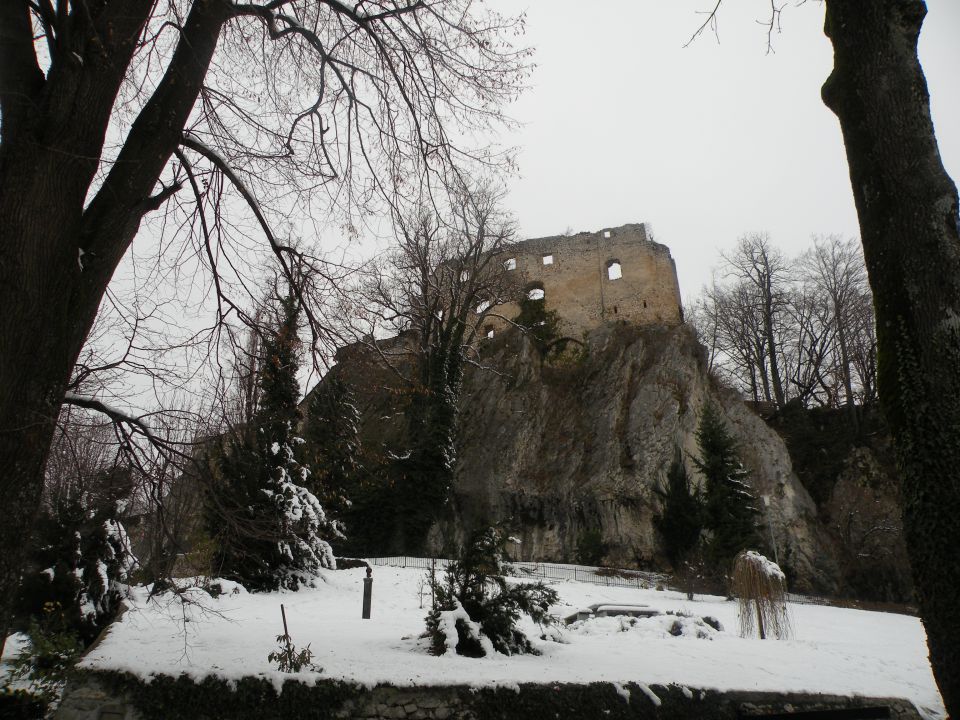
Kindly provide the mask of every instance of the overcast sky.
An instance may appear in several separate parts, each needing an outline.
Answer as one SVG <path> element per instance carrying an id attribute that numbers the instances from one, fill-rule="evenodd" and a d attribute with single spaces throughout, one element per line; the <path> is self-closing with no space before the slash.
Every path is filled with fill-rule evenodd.
<path id="1" fill-rule="evenodd" d="M 520 177 L 511 182 L 508 205 L 518 218 L 522 235 L 529 238 L 643 221 L 651 224 L 657 240 L 669 246 L 676 261 L 684 301 L 691 300 L 708 280 L 719 250 L 730 247 L 743 232 L 768 231 L 775 243 L 791 254 L 809 246 L 812 233 L 859 234 L 839 125 L 835 117 L 820 101 L 820 87 L 832 68 L 832 47 L 823 33 L 823 4 L 785 2 L 780 33 L 773 37 L 775 54 L 766 54 L 767 30 L 756 22 L 769 15 L 769 0 L 728 0 L 721 9 L 718 40 L 708 32 L 685 50 L 683 46 L 704 18 L 696 12 L 714 6 L 711 0 L 495 0 L 506 13 L 527 7 L 527 41 L 537 49 L 530 89 L 510 110 L 524 126 L 505 140 L 519 148 Z M 944 164 L 956 182 L 960 177 L 960 0 L 928 0 L 929 11 L 920 40 L 920 54 L 931 92 L 933 114 Z"/>

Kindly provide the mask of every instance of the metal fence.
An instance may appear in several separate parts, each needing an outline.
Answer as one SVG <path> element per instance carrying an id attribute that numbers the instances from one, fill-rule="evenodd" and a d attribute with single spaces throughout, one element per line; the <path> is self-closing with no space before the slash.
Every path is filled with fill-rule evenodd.
<path id="1" fill-rule="evenodd" d="M 368 557 L 364 559 L 372 565 L 408 568 L 427 569 L 434 567 L 439 570 L 445 568 L 450 561 L 446 559 L 402 556 L 388 556 L 386 557 Z"/>
<path id="2" fill-rule="evenodd" d="M 565 564 L 530 562 L 512 562 L 513 575 L 535 579 L 558 580 L 570 580 L 614 587 L 629 587 L 641 589 L 660 587 L 677 590 L 668 574 L 633 570 Z M 788 602 L 811 605 L 821 605 L 880 610 L 916 615 L 916 608 L 888 603 L 861 603 L 830 598 L 787 593 Z M 439 571 L 445 568 L 450 561 L 446 559 L 403 556 L 365 558 L 372 565 L 424 569 L 434 568 Z"/>
<path id="3" fill-rule="evenodd" d="M 561 564 L 529 562 L 512 562 L 513 574 L 522 577 L 556 580 L 571 580 L 608 586 L 643 588 L 651 588 L 663 583 L 668 576 L 658 573 L 621 569 Z M 445 568 L 450 560 L 402 556 L 365 558 L 372 565 L 425 569 L 433 567 L 439 570 Z"/>

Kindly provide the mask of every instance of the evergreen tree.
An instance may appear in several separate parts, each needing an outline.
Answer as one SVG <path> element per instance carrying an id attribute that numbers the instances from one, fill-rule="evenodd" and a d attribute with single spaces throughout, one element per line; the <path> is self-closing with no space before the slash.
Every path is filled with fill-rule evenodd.
<path id="1" fill-rule="evenodd" d="M 321 498 L 328 511 L 340 521 L 352 503 L 349 498 L 354 485 L 358 480 L 360 444 L 358 434 L 359 416 L 351 389 L 339 376 L 332 374 L 327 376 L 313 392 L 308 405 L 304 436 L 306 450 L 312 471 L 310 489 Z"/>
<path id="2" fill-rule="evenodd" d="M 526 615 L 542 626 L 553 622 L 548 610 L 559 600 L 556 591 L 542 583 L 507 583 L 503 576 L 510 569 L 504 558 L 505 537 L 494 528 L 487 528 L 474 534 L 455 560 L 447 566 L 442 580 L 432 580 L 436 603 L 426 618 L 432 653 L 440 655 L 450 650 L 469 657 L 481 657 L 497 652 L 508 655 L 536 652 L 525 634 L 517 625 L 521 615 Z"/>
<path id="3" fill-rule="evenodd" d="M 668 471 L 665 485 L 654 486 L 654 491 L 661 500 L 660 512 L 654 516 L 654 525 L 662 537 L 664 550 L 673 568 L 679 568 L 683 560 L 699 541 L 703 525 L 703 501 L 700 491 L 692 486 L 682 459 L 681 449 L 677 447 L 674 458 Z"/>
<path id="4" fill-rule="evenodd" d="M 53 496 L 38 515 L 30 545 L 29 561 L 22 578 L 15 604 L 15 622 L 18 630 L 24 631 L 56 620 L 57 631 L 73 636 L 84 646 L 92 642 L 103 628 L 112 621 L 125 592 L 124 583 L 137 564 L 124 529 L 119 520 L 119 511 L 130 493 L 132 483 L 128 468 L 118 467 L 100 472 L 85 487 L 70 483 L 59 493 Z"/>
<path id="5" fill-rule="evenodd" d="M 711 560 L 726 568 L 740 550 L 760 548 L 760 537 L 757 527 L 757 504 L 748 481 L 749 474 L 740 461 L 734 439 L 729 431 L 718 407 L 709 401 L 702 410 L 697 435 L 700 457 L 694 461 L 705 479 L 704 492 L 704 526 L 712 535 L 707 545 L 707 551 Z"/>
<path id="6" fill-rule="evenodd" d="M 297 589 L 301 584 L 310 584 L 318 569 L 335 567 L 335 560 L 326 538 L 337 534 L 317 498 L 304 486 L 309 483 L 309 470 L 298 461 L 295 449 L 304 441 L 294 434 L 301 416 L 298 407 L 299 389 L 297 378 L 299 341 L 297 333 L 299 306 L 291 293 L 280 301 L 277 326 L 263 339 L 263 353 L 259 372 L 260 404 L 248 426 L 237 429 L 212 460 L 212 473 L 216 479 L 206 497 L 207 528 L 217 544 L 213 570 L 224 577 L 238 581 L 251 590 Z"/>

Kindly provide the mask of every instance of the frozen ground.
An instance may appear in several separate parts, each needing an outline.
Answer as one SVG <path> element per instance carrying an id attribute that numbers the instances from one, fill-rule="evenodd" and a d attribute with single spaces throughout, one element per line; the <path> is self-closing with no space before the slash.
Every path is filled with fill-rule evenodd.
<path id="1" fill-rule="evenodd" d="M 228 593 L 215 600 L 197 592 L 198 605 L 183 607 L 176 601 L 145 602 L 145 592 L 139 590 L 132 607 L 82 663 L 86 667 L 130 671 L 145 676 L 155 673 L 201 677 L 211 673 L 230 678 L 259 674 L 279 682 L 284 676 L 266 659 L 282 630 L 280 603 L 285 604 L 291 637 L 298 648 L 310 645 L 323 676 L 362 683 L 504 685 L 526 682 L 635 682 L 649 685 L 676 683 L 692 688 L 811 692 L 907 697 L 930 719 L 946 715 L 930 671 L 923 628 L 916 617 L 809 605 L 791 605 L 794 639 L 783 641 L 739 638 L 736 604 L 706 595 L 691 603 L 679 593 L 598 586 L 566 581 L 552 583 L 562 599 L 554 612 L 561 617 L 592 603 L 625 604 L 645 603 L 662 610 L 682 611 L 719 618 L 725 631 L 697 633 L 689 622 L 686 633 L 677 637 L 666 632 L 672 623 L 656 617 L 627 624 L 616 618 L 591 619 L 562 629 L 560 642 L 535 641 L 543 655 L 475 659 L 429 656 L 418 636 L 423 632 L 426 609 L 421 609 L 417 583 L 425 576 L 421 570 L 379 567 L 374 572 L 373 619 L 360 619 L 363 569 L 327 572 L 317 589 L 271 594 Z M 313 673 L 300 673 L 301 680 L 319 677 Z M 539 636 L 539 630 L 531 624 L 529 634 Z"/>

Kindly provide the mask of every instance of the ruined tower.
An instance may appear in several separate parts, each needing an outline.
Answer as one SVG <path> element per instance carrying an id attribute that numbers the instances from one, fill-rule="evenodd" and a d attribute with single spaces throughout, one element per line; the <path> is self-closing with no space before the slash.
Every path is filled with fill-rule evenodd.
<path id="1" fill-rule="evenodd" d="M 547 309 L 558 312 L 564 334 L 575 336 L 611 320 L 622 320 L 636 324 L 680 324 L 683 319 L 675 264 L 667 247 L 649 239 L 645 225 L 638 223 L 598 231 L 533 239 L 514 244 L 503 252 L 504 265 L 508 272 L 517 272 L 520 286 L 534 298 L 542 296 Z M 509 318 L 515 317 L 519 310 L 517 303 L 507 303 L 495 309 L 496 314 Z M 496 331 L 505 324 L 491 317 L 485 331 Z"/>

